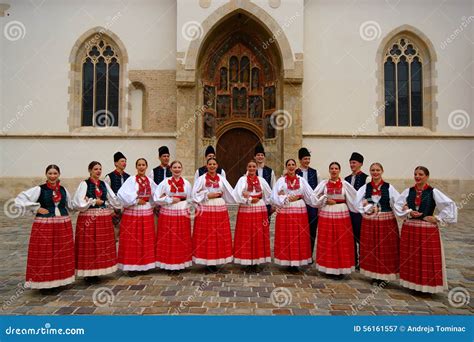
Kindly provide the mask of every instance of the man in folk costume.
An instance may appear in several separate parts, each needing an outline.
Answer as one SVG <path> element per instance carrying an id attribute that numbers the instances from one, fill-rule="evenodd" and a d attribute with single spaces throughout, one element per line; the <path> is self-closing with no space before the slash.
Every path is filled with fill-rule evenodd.
<path id="1" fill-rule="evenodd" d="M 300 167 L 296 170 L 296 174 L 305 179 L 313 190 L 317 187 L 318 183 L 318 177 L 317 170 L 312 168 L 309 166 L 311 158 L 311 155 L 308 149 L 303 147 L 298 150 L 298 156 Z M 318 209 L 307 205 L 308 219 L 309 224 L 310 228 L 311 250 L 313 254 L 315 244 L 317 227 L 318 219 Z"/>
<path id="2" fill-rule="evenodd" d="M 364 157 L 360 154 L 356 152 L 353 152 L 349 160 L 352 173 L 344 179 L 349 183 L 358 191 L 366 182 L 368 175 L 361 171 L 363 165 Z M 358 246 L 360 242 L 360 238 L 362 221 L 362 215 L 359 213 L 350 212 L 351 221 L 353 229 L 355 244 L 355 253 L 356 269 L 359 269 L 359 254 L 357 246 Z"/>
<path id="3" fill-rule="evenodd" d="M 172 176 L 169 163 L 170 161 L 170 154 L 168 146 L 161 146 L 158 150 L 160 165 L 154 168 L 149 172 L 147 176 L 154 180 L 155 184 L 159 185 L 164 179 Z M 159 217 L 160 207 L 158 205 L 154 207 L 154 213 L 156 217 Z"/>
<path id="4" fill-rule="evenodd" d="M 169 164 L 170 160 L 170 154 L 168 146 L 162 146 L 158 148 L 159 155 L 160 165 L 154 168 L 148 175 L 148 177 L 152 178 L 158 186 L 164 179 L 172 176 Z"/>
<path id="5" fill-rule="evenodd" d="M 210 145 L 206 148 L 205 153 L 205 161 L 209 160 L 211 158 L 215 158 L 216 156 L 215 150 L 213 146 L 211 145 Z M 204 165 L 196 170 L 194 178 L 194 183 L 196 183 L 199 177 L 203 175 L 208 171 L 206 165 Z M 222 177 L 226 178 L 226 174 L 224 170 L 220 167 L 218 167 L 217 170 L 217 174 L 221 175 Z"/>
<path id="6" fill-rule="evenodd" d="M 255 147 L 254 156 L 257 163 L 257 176 L 265 179 L 268 184 L 272 189 L 275 183 L 275 174 L 273 170 L 269 167 L 265 165 L 265 161 L 266 157 L 265 152 L 263 145 L 260 144 Z M 266 205 L 269 219 L 272 213 L 272 209 L 271 211 L 272 205 Z"/>
<path id="7" fill-rule="evenodd" d="M 113 157 L 114 159 L 115 170 L 106 175 L 104 180 L 110 187 L 114 193 L 116 195 L 123 184 L 130 176 L 125 170 L 127 164 L 127 160 L 123 153 L 119 151 L 115 153 Z M 120 209 L 114 209 L 114 214 L 112 217 L 113 224 L 114 224 L 116 240 L 118 240 L 120 222 L 121 218 L 122 210 Z"/>

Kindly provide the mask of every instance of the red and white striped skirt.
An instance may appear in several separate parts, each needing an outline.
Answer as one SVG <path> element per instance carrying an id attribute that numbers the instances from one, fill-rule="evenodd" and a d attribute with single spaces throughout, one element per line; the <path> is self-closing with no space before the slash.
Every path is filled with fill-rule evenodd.
<path id="1" fill-rule="evenodd" d="M 249 205 L 240 205 L 238 211 L 234 241 L 234 263 L 245 265 L 254 265 L 271 262 L 271 256 L 268 211 L 264 203 L 261 199 L 259 202 Z"/>
<path id="2" fill-rule="evenodd" d="M 66 285 L 74 282 L 75 278 L 74 245 L 72 224 L 69 216 L 59 216 L 46 218 L 36 217 L 33 223 L 29 243 L 26 273 L 26 282 L 25 287 L 36 289 L 52 288 Z"/>
<path id="3" fill-rule="evenodd" d="M 156 245 L 156 266 L 163 269 L 172 270 L 178 270 L 183 269 L 192 265 L 192 247 L 191 228 L 190 211 L 186 201 L 182 201 L 175 204 L 161 207 L 158 222 Z"/>
<path id="4" fill-rule="evenodd" d="M 277 210 L 275 229 L 274 256 L 276 264 L 284 266 L 301 266 L 309 264 L 312 260 L 312 254 L 311 250 L 309 226 L 306 206 L 303 200 L 292 202 Z"/>
<path id="5" fill-rule="evenodd" d="M 319 212 L 317 235 L 316 262 L 316 268 L 320 271 L 324 273 L 337 275 L 342 274 L 348 274 L 355 270 L 355 262 L 354 239 L 350 216 L 346 203 L 341 203 L 333 205 L 325 205 Z"/>
<path id="6" fill-rule="evenodd" d="M 125 209 L 122 216 L 120 227 L 120 231 L 118 255 L 118 268 L 125 271 L 145 271 L 154 268 L 156 260 L 155 255 L 155 233 L 153 209 L 147 204 L 143 205 L 138 205 Z"/>
<path id="7" fill-rule="evenodd" d="M 438 293 L 448 289 L 446 275 L 443 245 L 440 235 L 438 225 L 417 219 L 409 219 L 404 221 L 401 232 L 400 247 L 400 282 L 402 286 L 418 291 L 432 293 Z"/>
<path id="8" fill-rule="evenodd" d="M 219 265 L 231 262 L 233 260 L 232 249 L 232 238 L 228 212 L 225 202 L 222 198 L 208 200 L 205 204 L 200 205 L 195 217 L 193 236 L 193 260 L 196 264 L 211 265 Z"/>
<path id="9" fill-rule="evenodd" d="M 85 277 L 105 275 L 115 272 L 117 268 L 117 258 L 114 228 L 112 220 L 112 215 L 113 211 L 109 209 L 89 209 L 79 214 L 77 219 L 75 241 L 76 275 Z"/>
<path id="10" fill-rule="evenodd" d="M 363 215 L 361 228 L 360 249 L 360 273 L 372 278 L 382 280 L 392 280 L 397 279 L 399 272 L 399 233 L 397 221 L 392 211 L 388 212 L 383 212 L 373 215 Z"/>

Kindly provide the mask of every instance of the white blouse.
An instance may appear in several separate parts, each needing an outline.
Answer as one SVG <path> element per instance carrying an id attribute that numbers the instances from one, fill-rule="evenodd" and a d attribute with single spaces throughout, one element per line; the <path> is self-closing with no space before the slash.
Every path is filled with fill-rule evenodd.
<path id="1" fill-rule="evenodd" d="M 257 196 L 261 195 L 262 199 L 265 204 L 270 204 L 271 196 L 271 191 L 272 191 L 270 187 L 264 178 L 258 176 L 258 177 L 262 191 L 260 192 L 256 192 L 255 189 L 249 193 L 251 195 L 247 198 L 243 197 L 243 192 L 248 190 L 247 176 L 245 175 L 240 178 L 235 187 L 233 191 L 233 196 L 236 202 L 240 204 L 244 204 L 249 205 L 251 204 L 251 196 Z"/>
<path id="2" fill-rule="evenodd" d="M 171 186 L 167 181 L 173 177 L 168 177 L 163 180 L 158 186 L 156 190 L 153 194 L 153 200 L 157 203 L 162 206 L 169 205 L 173 204 L 173 197 L 177 197 L 177 196 L 185 198 L 189 201 L 191 199 L 192 187 L 190 182 L 183 178 L 184 182 L 184 192 L 171 192 Z"/>
<path id="3" fill-rule="evenodd" d="M 74 208 L 79 211 L 82 212 L 86 211 L 90 207 L 96 205 L 96 198 L 88 198 L 86 201 L 87 185 L 87 181 L 81 181 L 76 191 L 72 201 Z M 112 190 L 108 184 L 104 181 L 107 191 L 107 199 L 105 203 L 106 207 L 111 207 L 115 209 L 121 209 L 122 206 L 119 200 Z"/>
<path id="4" fill-rule="evenodd" d="M 457 223 L 457 208 L 456 203 L 440 191 L 434 187 L 433 192 L 433 197 L 437 207 L 438 211 L 438 215 L 434 215 L 437 220 L 443 223 Z M 414 210 L 410 209 L 404 209 L 404 207 L 407 203 L 407 198 L 409 194 L 410 188 L 406 188 L 401 194 L 395 202 L 394 206 L 395 212 L 397 216 L 406 218 Z"/>
<path id="5" fill-rule="evenodd" d="M 32 214 L 36 214 L 38 210 L 41 206 L 38 200 L 40 196 L 41 192 L 41 186 L 36 186 L 20 193 L 15 199 L 15 206 L 19 208 L 25 208 L 25 210 Z M 71 196 L 66 188 L 64 188 L 66 193 L 67 200 L 66 201 L 66 206 L 69 211 L 73 211 L 74 209 Z M 60 216 L 59 210 L 56 206 L 55 215 Z"/>
<path id="6" fill-rule="evenodd" d="M 137 205 L 138 203 L 138 194 L 139 186 L 136 180 L 136 175 L 131 175 L 124 183 L 118 191 L 117 196 L 122 204 L 125 208 Z M 156 191 L 157 187 L 156 183 L 149 177 L 147 177 L 150 183 L 151 191 L 150 195 L 150 199 L 148 203 L 141 207 L 146 208 L 154 205 L 153 199 L 153 195 Z"/>
<path id="7" fill-rule="evenodd" d="M 351 184 L 344 180 L 340 180 L 342 181 L 342 192 L 341 196 L 343 196 L 346 200 L 346 205 L 348 206 L 349 210 L 355 213 L 358 213 L 358 210 L 355 204 L 356 196 L 357 196 L 357 192 Z M 316 202 L 316 207 L 321 208 L 327 205 L 328 196 L 327 191 L 327 186 L 328 180 L 322 180 L 314 190 L 314 194 Z"/>
<path id="8" fill-rule="evenodd" d="M 193 187 L 192 192 L 192 198 L 194 202 L 198 203 L 202 203 L 209 200 L 207 195 L 212 192 L 218 192 L 222 193 L 222 199 L 228 204 L 236 204 L 235 200 L 232 194 L 233 193 L 233 189 L 226 179 L 226 178 L 219 175 L 219 185 L 217 188 L 211 187 L 206 187 L 206 173 L 198 178 Z"/>
<path id="9" fill-rule="evenodd" d="M 289 202 L 289 196 L 302 196 L 303 201 L 307 204 L 313 207 L 315 206 L 315 200 L 313 195 L 313 191 L 307 181 L 303 178 L 297 175 L 296 176 L 299 180 L 300 187 L 295 190 L 289 190 L 286 183 L 285 176 L 280 177 L 275 184 L 272 190 L 271 201 L 275 206 L 280 207 L 287 205 Z M 282 196 L 278 193 L 283 190 L 284 194 Z"/>

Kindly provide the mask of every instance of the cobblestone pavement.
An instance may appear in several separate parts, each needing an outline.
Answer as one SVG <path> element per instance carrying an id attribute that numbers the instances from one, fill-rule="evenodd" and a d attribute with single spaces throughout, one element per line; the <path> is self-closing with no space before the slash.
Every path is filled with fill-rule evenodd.
<path id="1" fill-rule="evenodd" d="M 258 273 L 248 271 L 244 268 L 233 264 L 225 266 L 223 273 L 210 273 L 202 266 L 194 266 L 188 270 L 177 273 L 155 270 L 132 278 L 120 272 L 104 277 L 99 284 L 87 285 L 81 278 L 71 285 L 47 295 L 23 287 L 29 234 L 31 229 L 32 217 L 22 217 L 14 219 L 5 216 L 4 209 L 0 213 L 0 300 L 2 304 L 1 314 L 29 314 L 33 315 L 56 314 L 102 314 L 125 315 L 143 314 L 246 315 L 428 315 L 460 314 L 467 315 L 474 313 L 473 301 L 465 297 L 474 294 L 473 240 L 474 210 L 462 209 L 459 213 L 459 223 L 442 229 L 446 258 L 448 280 L 451 294 L 421 295 L 403 288 L 394 282 L 377 286 L 357 272 L 341 280 L 328 278 L 311 267 L 302 268 L 299 273 L 292 273 L 273 264 L 267 266 Z M 231 222 L 235 223 L 235 208 L 231 212 Z M 2 209 L 5 203 L 0 203 Z"/>

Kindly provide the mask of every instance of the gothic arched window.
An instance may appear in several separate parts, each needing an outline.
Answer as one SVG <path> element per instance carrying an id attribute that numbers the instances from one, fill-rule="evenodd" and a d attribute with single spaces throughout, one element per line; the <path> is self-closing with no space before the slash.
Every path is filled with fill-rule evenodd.
<path id="1" fill-rule="evenodd" d="M 386 51 L 384 57 L 384 87 L 385 109 L 385 126 L 423 126 L 423 58 L 419 48 L 408 37 L 400 37 L 391 44 Z"/>
<path id="2" fill-rule="evenodd" d="M 107 127 L 119 125 L 120 79 L 120 55 L 118 49 L 112 42 L 108 41 L 104 36 L 99 39 L 89 41 L 82 57 L 82 62 L 81 111 L 81 126 Z"/>

